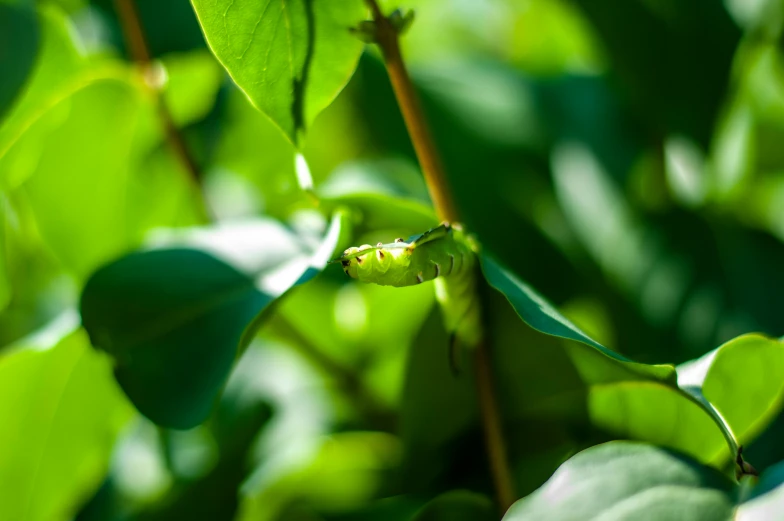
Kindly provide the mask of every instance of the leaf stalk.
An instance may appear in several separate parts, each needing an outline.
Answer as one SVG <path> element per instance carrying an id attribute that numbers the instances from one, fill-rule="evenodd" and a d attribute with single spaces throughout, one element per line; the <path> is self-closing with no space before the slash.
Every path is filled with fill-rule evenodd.
<path id="1" fill-rule="evenodd" d="M 206 221 L 211 220 L 204 197 L 203 188 L 203 174 L 185 141 L 184 137 L 175 123 L 172 114 L 161 95 L 159 86 L 153 81 L 149 81 L 156 76 L 146 39 L 134 0 L 114 0 L 115 9 L 119 19 L 123 36 L 131 58 L 139 65 L 148 83 L 152 83 L 158 115 L 164 129 L 167 142 L 185 170 L 189 182 L 200 196 L 201 210 Z"/>

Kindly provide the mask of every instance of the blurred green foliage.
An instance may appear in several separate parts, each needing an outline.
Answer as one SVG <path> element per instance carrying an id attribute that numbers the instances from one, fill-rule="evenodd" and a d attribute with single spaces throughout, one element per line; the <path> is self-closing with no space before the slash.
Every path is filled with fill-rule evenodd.
<path id="1" fill-rule="evenodd" d="M 455 375 L 447 361 L 448 343 L 430 285 L 394 288 L 355 284 L 326 261 L 344 247 L 418 234 L 437 223 L 380 54 L 348 31 L 367 16 L 362 1 L 221 2 L 135 0 L 151 63 L 136 63 L 118 6 L 126 0 L 0 0 L 0 425 L 0 520 L 201 520 L 498 520 L 471 357 L 463 352 Z M 671 519 L 673 509 L 700 519 L 759 519 L 780 509 L 784 385 L 784 227 L 784 4 L 780 1 L 514 0 L 463 2 L 440 0 L 384 1 L 383 8 L 414 7 L 417 17 L 401 42 L 465 224 L 481 241 L 484 276 L 481 291 L 508 456 L 519 501 L 505 519 L 581 519 L 590 514 Z M 737 443 L 763 477 L 735 481 Z M 171 132 L 179 133 L 193 160 L 198 180 L 172 145 Z"/>

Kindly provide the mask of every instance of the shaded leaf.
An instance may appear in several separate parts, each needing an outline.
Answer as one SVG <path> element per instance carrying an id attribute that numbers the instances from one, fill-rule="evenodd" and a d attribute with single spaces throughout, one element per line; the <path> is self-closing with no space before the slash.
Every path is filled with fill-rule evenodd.
<path id="1" fill-rule="evenodd" d="M 365 12 L 361 0 L 334 2 L 320 0 L 299 0 L 291 2 L 240 0 L 191 0 L 209 45 L 235 81 L 257 107 L 268 115 L 281 129 L 292 142 L 299 143 L 302 133 L 319 113 L 331 102 L 347 82 L 354 70 L 362 48 L 362 43 L 348 31 L 364 17 Z"/>
<path id="2" fill-rule="evenodd" d="M 0 84 L 0 118 L 3 117 L 16 98 L 34 67 L 35 60 L 39 45 L 39 31 L 34 9 L 23 3 L 16 4 L 0 2 L 0 75 L 4 78 Z"/>
<path id="3" fill-rule="evenodd" d="M 82 294 L 81 309 L 83 322 L 94 345 L 112 354 L 116 361 L 116 376 L 122 387 L 140 411 L 158 424 L 175 428 L 192 428 L 207 417 L 249 333 L 254 330 L 254 317 L 292 286 L 308 280 L 324 266 L 334 250 L 340 231 L 339 219 L 335 219 L 324 241 L 315 249 L 273 221 L 261 221 L 244 225 L 226 226 L 213 231 L 198 231 L 178 240 L 202 249 L 163 249 L 134 253 L 98 270 L 89 280 Z"/>
<path id="4" fill-rule="evenodd" d="M 364 521 L 371 519 L 374 521 L 393 521 L 408 520 L 416 513 L 423 503 L 420 499 L 408 496 L 393 496 L 395 497 L 384 498 L 374 502 L 364 507 L 348 513 L 327 516 L 325 521 Z"/>
<path id="5" fill-rule="evenodd" d="M 647 120 L 649 128 L 689 135 L 702 144 L 707 144 L 713 123 L 726 91 L 734 51 L 741 33 L 731 20 L 723 4 L 707 0 L 688 2 L 653 3 L 641 1 L 609 0 L 578 0 L 577 4 L 583 11 L 604 43 L 610 61 L 637 113 Z"/>
<path id="6" fill-rule="evenodd" d="M 675 368 L 667 365 L 648 365 L 633 362 L 606 348 L 590 338 L 570 322 L 529 286 L 499 265 L 496 261 L 486 255 L 482 255 L 482 263 L 483 271 L 489 284 L 506 296 L 521 318 L 532 327 L 544 333 L 580 342 L 595 349 L 610 358 L 626 366 L 631 370 L 649 378 L 669 382 L 674 382 L 675 376 Z"/>
<path id="7" fill-rule="evenodd" d="M 495 326 L 495 330 L 515 331 L 514 336 L 508 333 L 494 341 L 502 362 L 499 368 L 502 381 L 508 382 L 506 392 L 515 399 L 509 401 L 515 417 L 559 417 L 585 420 L 613 436 L 652 442 L 686 452 L 706 463 L 722 464 L 734 456 L 737 446 L 733 433 L 709 403 L 677 387 L 675 368 L 667 365 L 648 365 L 633 362 L 603 347 L 588 337 L 563 317 L 548 303 L 528 286 L 496 263 L 492 258 L 482 255 L 482 266 L 488 282 L 508 299 L 520 318 L 539 331 L 570 340 L 565 345 L 519 333 L 510 326 Z M 538 366 L 537 374 L 526 379 L 519 378 L 533 366 Z"/>

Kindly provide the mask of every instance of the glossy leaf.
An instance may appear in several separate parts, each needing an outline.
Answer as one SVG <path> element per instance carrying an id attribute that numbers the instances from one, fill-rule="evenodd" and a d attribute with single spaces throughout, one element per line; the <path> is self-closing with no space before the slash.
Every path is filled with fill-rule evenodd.
<path id="1" fill-rule="evenodd" d="M 698 393 L 714 406 L 729 426 L 741 445 L 746 445 L 760 433 L 781 411 L 784 400 L 784 345 L 781 341 L 754 334 L 747 334 L 732 340 L 697 360 L 678 367 L 678 380 L 681 387 L 694 393 Z"/>
<path id="2" fill-rule="evenodd" d="M 39 47 L 39 31 L 34 9 L 24 2 L 13 3 L 0 2 L 0 73 L 4 79 L 0 83 L 0 118 L 2 118 L 17 97 L 33 69 L 37 52 Z"/>
<path id="3" fill-rule="evenodd" d="M 299 143 L 301 135 L 321 110 L 328 105 L 347 82 L 354 70 L 362 48 L 361 42 L 350 33 L 349 28 L 353 27 L 366 16 L 362 2 L 358 0 L 335 2 L 320 0 L 299 0 L 291 2 L 240 0 L 191 0 L 209 45 L 216 56 L 254 104 L 274 121 L 292 142 Z"/>
<path id="4" fill-rule="evenodd" d="M 248 335 L 254 328 L 252 323 L 266 307 L 293 285 L 306 281 L 322 268 L 333 253 L 340 231 L 339 219 L 335 219 L 325 239 L 316 250 L 275 222 L 267 221 L 222 227 L 212 231 L 181 232 L 164 240 L 169 244 L 189 244 L 200 248 L 161 249 L 134 253 L 102 268 L 91 277 L 83 291 L 81 305 L 82 319 L 94 345 L 112 354 L 116 362 L 116 376 L 123 389 L 141 412 L 160 425 L 176 428 L 188 428 L 197 425 L 207 417 Z"/>
<path id="5" fill-rule="evenodd" d="M 679 388 L 676 384 L 675 367 L 635 363 L 605 348 L 585 335 L 526 284 L 502 267 L 490 257 L 482 255 L 482 267 L 489 283 L 506 297 L 520 318 L 536 330 L 569 340 L 563 347 L 553 342 L 516 333 L 516 338 L 506 334 L 500 342 L 501 380 L 510 382 L 505 392 L 518 397 L 512 404 L 515 416 L 529 417 L 533 415 L 560 416 L 565 413 L 571 418 L 582 418 L 613 436 L 652 442 L 688 453 L 705 463 L 722 464 L 733 457 L 738 447 L 731 429 L 710 404 Z M 535 377 L 522 381 L 513 373 L 535 363 L 542 367 Z M 515 349 L 525 349 L 528 355 L 515 353 Z"/>
<path id="6" fill-rule="evenodd" d="M 754 485 L 746 478 L 740 488 L 725 476 L 683 455 L 649 445 L 625 442 L 611 442 L 585 450 L 564 463 L 548 482 L 531 495 L 516 502 L 504 517 L 505 521 L 534 519 L 566 521 L 588 519 L 644 519 L 652 521 L 679 519 L 712 521 L 719 520 L 752 520 L 777 519 L 784 507 L 784 476 L 780 466 L 763 474 L 758 484 Z"/>
<path id="7" fill-rule="evenodd" d="M 483 271 L 489 284 L 506 296 L 520 317 L 533 328 L 544 333 L 580 342 L 599 351 L 604 355 L 624 365 L 632 371 L 649 378 L 669 382 L 673 382 L 675 378 L 675 368 L 667 365 L 650 365 L 635 363 L 606 348 L 590 338 L 562 315 L 528 285 L 503 268 L 491 257 L 483 254 L 482 259 Z"/>
<path id="8" fill-rule="evenodd" d="M 107 471 L 114 440 L 131 415 L 132 410 L 112 379 L 109 359 L 90 348 L 86 335 L 81 330 L 66 336 L 54 346 L 44 346 L 35 341 L 25 342 L 0 357 L 0 423 L 8 427 L 0 430 L 0 488 L 3 498 L 0 502 L 0 518 L 9 520 L 46 521 L 71 518 L 79 504 L 97 489 Z"/>
<path id="9" fill-rule="evenodd" d="M 709 410 L 709 404 L 691 399 L 677 389 L 654 382 L 629 381 L 593 386 L 589 389 L 587 400 L 588 411 L 592 424 L 610 433 L 617 438 L 645 441 L 684 452 L 704 463 L 711 463 L 718 467 L 734 457 L 736 445 L 732 434 L 721 420 L 714 417 Z"/>

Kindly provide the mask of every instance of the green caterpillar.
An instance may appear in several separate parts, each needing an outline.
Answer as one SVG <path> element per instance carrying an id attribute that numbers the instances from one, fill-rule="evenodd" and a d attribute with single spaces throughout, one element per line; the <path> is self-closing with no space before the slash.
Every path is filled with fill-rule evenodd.
<path id="1" fill-rule="evenodd" d="M 478 301 L 475 296 L 476 288 L 477 242 L 458 224 L 445 223 L 419 235 L 413 236 L 406 241 L 398 239 L 388 244 L 366 245 L 348 248 L 335 262 L 341 262 L 344 272 L 351 277 L 362 282 L 397 287 L 409 286 L 435 280 L 436 297 L 442 309 L 446 330 L 468 347 L 475 347 L 481 339 L 481 315 Z"/>

